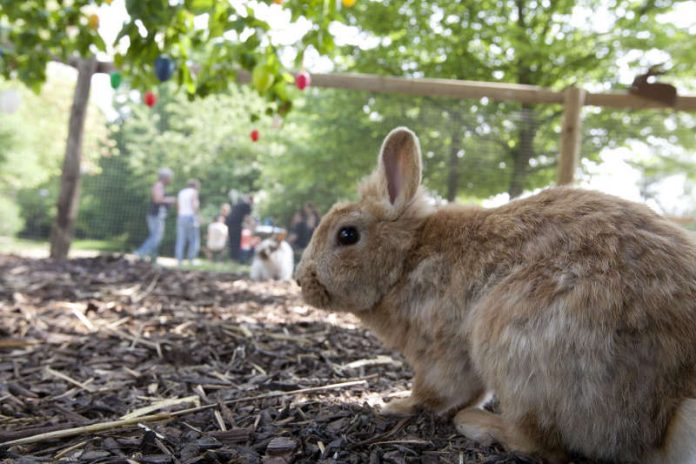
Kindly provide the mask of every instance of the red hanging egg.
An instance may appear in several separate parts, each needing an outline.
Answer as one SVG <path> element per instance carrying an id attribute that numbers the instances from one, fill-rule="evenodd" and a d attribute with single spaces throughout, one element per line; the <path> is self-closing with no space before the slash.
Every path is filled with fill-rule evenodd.
<path id="1" fill-rule="evenodd" d="M 156 104 L 157 100 L 157 98 L 155 94 L 151 91 L 147 91 L 144 95 L 144 99 L 143 97 L 144 102 L 147 106 L 151 108 Z"/>
<path id="2" fill-rule="evenodd" d="M 296 75 L 295 79 L 295 83 L 296 87 L 300 90 L 304 90 L 305 88 L 309 86 L 311 81 L 309 73 L 305 72 L 301 72 Z"/>
<path id="3" fill-rule="evenodd" d="M 257 142 L 259 139 L 259 132 L 257 129 L 253 129 L 250 134 L 250 137 L 253 142 Z"/>

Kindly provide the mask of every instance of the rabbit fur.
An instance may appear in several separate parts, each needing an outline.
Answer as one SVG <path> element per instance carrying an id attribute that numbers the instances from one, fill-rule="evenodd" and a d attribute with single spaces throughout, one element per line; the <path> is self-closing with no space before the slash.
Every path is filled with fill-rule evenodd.
<path id="1" fill-rule="evenodd" d="M 294 256 L 292 248 L 287 241 L 274 238 L 270 238 L 262 241 L 256 248 L 250 270 L 250 276 L 252 280 L 280 280 L 284 281 L 291 280 L 293 272 L 294 262 Z"/>
<path id="2" fill-rule="evenodd" d="M 695 463 L 696 455 L 696 243 L 688 234 L 646 207 L 601 193 L 570 188 L 552 188 L 494 209 L 454 205 L 432 208 L 421 187 L 421 157 L 418 138 L 406 128 L 397 128 L 387 136 L 379 156 L 376 170 L 359 185 L 360 201 L 338 204 L 322 219 L 295 273 L 305 300 L 318 308 L 355 313 L 386 345 L 403 353 L 415 372 L 411 397 L 388 403 L 387 413 L 410 414 L 422 407 L 441 413 L 456 412 L 454 423 L 459 432 L 486 445 L 496 441 L 507 448 L 562 462 L 576 453 L 592 459 L 630 463 Z M 484 393 L 495 392 L 502 411 L 497 415 L 475 407 Z M 348 226 L 359 233 L 357 244 L 341 245 L 338 234 Z"/>

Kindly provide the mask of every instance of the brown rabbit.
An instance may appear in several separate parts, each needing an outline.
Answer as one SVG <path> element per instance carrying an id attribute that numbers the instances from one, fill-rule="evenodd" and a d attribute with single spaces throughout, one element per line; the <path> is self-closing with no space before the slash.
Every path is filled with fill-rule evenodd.
<path id="1" fill-rule="evenodd" d="M 566 188 L 553 188 L 495 209 L 451 205 L 432 208 L 421 188 L 421 159 L 418 139 L 406 128 L 392 130 L 383 145 L 375 172 L 360 184 L 360 202 L 335 205 L 321 222 L 297 269 L 297 279 L 307 302 L 323 309 L 353 312 L 389 346 L 402 352 L 415 371 L 411 398 L 387 404 L 387 413 L 411 413 L 421 406 L 439 412 L 458 411 L 453 421 L 461 434 L 485 444 L 497 442 L 508 448 L 562 461 L 572 454 L 618 462 L 663 463 L 696 463 L 696 396 L 696 244 L 686 233 L 643 206 L 600 193 Z M 475 407 L 484 392 L 494 392 L 500 401 L 500 416 Z"/>

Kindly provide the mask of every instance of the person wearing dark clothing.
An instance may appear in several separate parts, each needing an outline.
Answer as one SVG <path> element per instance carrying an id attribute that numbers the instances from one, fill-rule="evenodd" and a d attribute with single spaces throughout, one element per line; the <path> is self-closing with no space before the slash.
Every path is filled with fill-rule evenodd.
<path id="1" fill-rule="evenodd" d="M 313 204 L 307 203 L 304 207 L 293 216 L 290 227 L 290 233 L 288 241 L 292 246 L 298 260 L 302 252 L 308 245 L 312 237 L 314 231 L 318 225 L 320 220 L 320 216 Z"/>
<path id="2" fill-rule="evenodd" d="M 297 213 L 293 218 L 292 224 L 290 229 L 291 237 L 291 242 L 294 247 L 299 250 L 305 249 L 311 239 L 313 231 L 308 224 L 304 216 L 300 213 Z"/>
<path id="3" fill-rule="evenodd" d="M 245 219 L 251 214 L 253 202 L 253 196 L 249 195 L 241 200 L 232 207 L 232 209 L 225 222 L 228 228 L 229 238 L 230 258 L 236 261 L 241 261 L 241 244 L 242 230 Z"/>
<path id="4" fill-rule="evenodd" d="M 160 243 L 164 235 L 165 226 L 165 222 L 169 206 L 173 205 L 176 201 L 175 197 L 167 196 L 165 189 L 171 182 L 173 175 L 172 171 L 167 168 L 163 168 L 158 171 L 158 180 L 151 189 L 150 196 L 151 197 L 146 218 L 149 234 L 147 238 L 141 246 L 134 253 L 141 258 L 149 258 L 153 263 L 156 262 Z"/>

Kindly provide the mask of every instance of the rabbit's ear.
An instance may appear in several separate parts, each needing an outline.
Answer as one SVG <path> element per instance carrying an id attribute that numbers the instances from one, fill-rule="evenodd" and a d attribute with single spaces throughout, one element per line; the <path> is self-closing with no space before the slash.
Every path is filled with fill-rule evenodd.
<path id="1" fill-rule="evenodd" d="M 387 196 L 390 203 L 397 210 L 403 209 L 415 196 L 421 181 L 421 156 L 418 138 L 412 131 L 404 127 L 399 127 L 390 132 L 383 143 L 378 162 L 378 170 L 383 186 L 383 194 Z"/>

